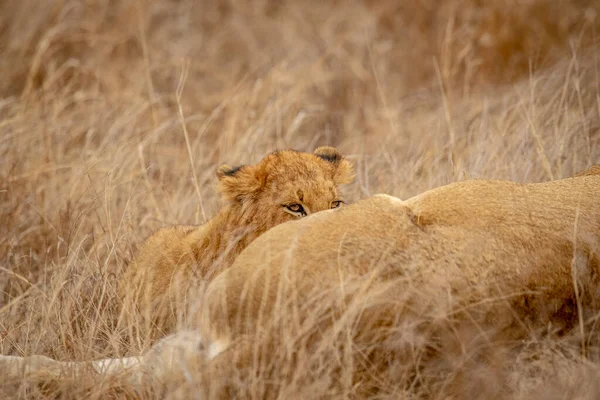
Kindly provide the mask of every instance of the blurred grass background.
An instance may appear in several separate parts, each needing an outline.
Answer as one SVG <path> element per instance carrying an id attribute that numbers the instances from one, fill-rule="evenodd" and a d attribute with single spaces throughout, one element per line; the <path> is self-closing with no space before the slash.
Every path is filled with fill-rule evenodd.
<path id="1" fill-rule="evenodd" d="M 467 178 L 497 178 L 528 182 L 562 178 L 600 161 L 600 106 L 598 36 L 600 3 L 592 0 L 365 0 L 361 1 L 105 0 L 4 0 L 0 4 L 0 353 L 17 355 L 38 353 L 65 360 L 82 360 L 139 351 L 124 341 L 114 324 L 115 282 L 143 239 L 152 231 L 167 224 L 205 222 L 220 206 L 214 192 L 216 165 L 256 162 L 272 149 L 289 147 L 305 151 L 324 144 L 336 146 L 356 164 L 357 182 L 347 189 L 351 201 L 382 192 L 406 198 L 433 187 Z M 32 395 L 31 389 L 0 389 L 1 394 L 20 397 Z M 546 364 L 521 385 L 543 379 Z M 568 367 L 577 369 L 588 361 L 575 361 Z"/>

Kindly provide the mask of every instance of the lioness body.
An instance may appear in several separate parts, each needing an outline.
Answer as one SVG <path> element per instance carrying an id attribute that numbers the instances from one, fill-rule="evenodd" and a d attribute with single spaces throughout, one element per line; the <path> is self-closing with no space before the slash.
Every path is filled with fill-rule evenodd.
<path id="1" fill-rule="evenodd" d="M 229 377 L 235 370 L 255 374 L 256 360 L 279 366 L 265 373 L 275 383 L 287 379 L 279 370 L 289 371 L 294 366 L 322 362 L 314 353 L 340 343 L 333 359 L 352 352 L 352 385 L 362 385 L 361 393 L 368 397 L 385 385 L 407 385 L 407 375 L 438 372 L 447 359 L 466 357 L 460 369 L 465 370 L 487 350 L 494 351 L 494 342 L 509 343 L 544 328 L 564 332 L 581 323 L 581 329 L 600 307 L 600 174 L 583 174 L 578 177 L 545 183 L 531 184 L 478 180 L 461 182 L 434 189 L 405 201 L 387 196 L 375 196 L 341 209 L 275 227 L 243 251 L 231 267 L 211 283 L 204 298 L 205 309 L 197 323 L 203 340 L 222 351 L 212 362 L 218 377 Z M 308 346 L 290 353 L 283 350 L 290 339 Z M 351 340 L 352 351 L 343 346 L 346 340 Z M 231 390 L 226 378 L 220 378 L 223 385 Z M 345 331 L 352 339 L 336 336 Z M 263 387 L 266 392 L 282 389 Z M 308 382 L 317 378 L 304 374 Z"/>
<path id="2" fill-rule="evenodd" d="M 497 291 L 537 287 L 561 299 L 572 294 L 571 262 L 578 257 L 589 266 L 588 272 L 595 276 L 600 246 L 600 175 L 590 175 L 544 183 L 522 184 L 502 181 L 474 180 L 455 183 L 438 188 L 404 201 L 385 195 L 373 197 L 344 208 L 276 227 L 247 248 L 227 271 L 211 284 L 207 298 L 215 298 L 224 291 L 228 292 L 227 311 L 220 308 L 206 322 L 214 327 L 216 321 L 223 321 L 223 315 L 230 315 L 227 330 L 231 331 L 238 316 L 239 296 L 252 281 L 252 290 L 267 291 L 271 295 L 264 297 L 244 296 L 245 321 L 255 321 L 258 315 L 274 308 L 278 284 L 282 274 L 291 274 L 299 285 L 310 287 L 336 286 L 341 270 L 345 276 L 368 274 L 373 271 L 374 265 L 391 265 L 397 275 L 412 273 L 423 276 L 423 284 L 458 269 L 457 279 L 466 279 L 476 285 L 486 285 Z M 306 292 L 297 290 L 298 301 L 302 302 Z M 248 311 L 256 318 L 248 318 Z"/>

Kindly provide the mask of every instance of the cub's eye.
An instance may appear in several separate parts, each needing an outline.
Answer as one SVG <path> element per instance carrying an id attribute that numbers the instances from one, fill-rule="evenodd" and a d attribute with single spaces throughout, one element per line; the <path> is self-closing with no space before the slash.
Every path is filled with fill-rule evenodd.
<path id="1" fill-rule="evenodd" d="M 345 204 L 344 201 L 340 200 L 337 200 L 332 202 L 330 208 L 332 209 L 340 207 L 343 204 Z"/>
<path id="2" fill-rule="evenodd" d="M 295 212 L 299 212 L 303 211 L 303 207 L 299 204 L 289 204 L 291 205 L 287 205 L 287 207 L 290 211 Z"/>
<path id="3" fill-rule="evenodd" d="M 303 216 L 307 215 L 302 205 L 295 203 L 292 204 L 284 205 L 287 211 L 294 215 L 299 215 Z"/>

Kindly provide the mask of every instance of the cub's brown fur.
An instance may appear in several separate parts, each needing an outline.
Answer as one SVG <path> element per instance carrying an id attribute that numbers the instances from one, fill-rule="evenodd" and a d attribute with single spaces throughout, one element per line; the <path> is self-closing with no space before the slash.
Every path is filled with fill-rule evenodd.
<path id="1" fill-rule="evenodd" d="M 354 177 L 352 165 L 333 147 L 319 147 L 312 154 L 288 150 L 273 152 L 262 159 L 258 164 L 235 167 L 224 165 L 218 169 L 219 189 L 225 204 L 216 216 L 202 226 L 175 226 L 161 229 L 147 239 L 123 278 L 120 290 L 128 313 L 139 307 L 147 314 L 145 320 L 157 322 L 164 331 L 172 329 L 174 317 L 173 303 L 183 296 L 189 283 L 201 280 L 209 281 L 232 263 L 236 256 L 255 239 L 269 229 L 281 223 L 324 210 L 341 206 L 343 200 L 337 185 L 350 183 Z"/>

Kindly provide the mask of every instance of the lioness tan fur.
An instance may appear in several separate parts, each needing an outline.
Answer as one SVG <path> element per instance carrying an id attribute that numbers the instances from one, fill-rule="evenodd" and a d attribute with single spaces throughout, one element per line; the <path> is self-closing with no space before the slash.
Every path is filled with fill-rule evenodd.
<path id="1" fill-rule="evenodd" d="M 415 265 L 414 270 L 420 273 L 422 264 L 440 264 L 440 268 L 430 268 L 433 272 L 456 266 L 473 282 L 489 285 L 492 277 L 495 284 L 502 282 L 502 286 L 527 285 L 545 287 L 544 292 L 570 293 L 572 286 L 570 279 L 571 262 L 575 256 L 583 257 L 580 262 L 588 266 L 587 272 L 592 273 L 596 265 L 600 243 L 600 174 L 580 174 L 576 177 L 551 182 L 524 184 L 503 181 L 473 180 L 449 184 L 404 201 L 385 195 L 378 195 L 344 208 L 280 226 L 259 239 L 241 254 L 233 265 L 212 283 L 208 292 L 213 295 L 225 291 L 235 300 L 250 281 L 254 287 L 268 285 L 267 300 L 250 296 L 244 299 L 244 311 L 257 317 L 259 313 L 273 308 L 278 282 L 284 272 L 300 277 L 298 285 L 336 285 L 340 267 L 347 273 L 362 275 L 371 271 L 375 264 L 395 263 L 399 274 L 403 274 L 409 264 Z M 229 328 L 236 327 L 237 301 L 228 299 Z M 211 316 L 210 321 L 223 321 L 223 317 Z M 299 302 L 304 296 L 304 291 L 298 290 Z M 339 263 L 341 255 L 345 263 Z M 260 274 L 269 274 L 268 279 Z"/>
<path id="2" fill-rule="evenodd" d="M 318 392 L 333 397 L 352 394 L 356 398 L 396 396 L 405 388 L 421 385 L 435 397 L 470 393 L 480 398 L 497 398 L 501 393 L 511 398 L 505 387 L 510 381 L 500 374 L 498 386 L 477 383 L 478 371 L 490 365 L 497 349 L 510 351 L 532 335 L 579 331 L 583 345 L 587 342 L 586 332 L 599 308 L 600 292 L 600 175 L 595 168 L 574 177 L 546 183 L 522 184 L 501 181 L 475 180 L 455 183 L 432 190 L 404 201 L 385 195 L 378 195 L 343 208 L 319 213 L 308 218 L 276 226 L 252 242 L 225 271 L 216 277 L 198 300 L 202 306 L 189 322 L 193 332 L 182 332 L 162 341 L 142 358 L 95 362 L 93 368 L 124 371 L 138 379 L 141 371 L 165 378 L 172 370 L 185 377 L 196 370 L 195 378 L 181 384 L 181 397 L 203 393 L 211 397 L 306 398 Z M 14 377 L 16 368 L 25 368 L 26 359 L 2 359 L 0 365 Z M 48 368 L 47 359 L 35 361 Z"/>
<path id="3" fill-rule="evenodd" d="M 154 322 L 164 333 L 173 328 L 177 309 L 172 309 L 184 295 L 190 283 L 202 280 L 209 281 L 221 271 L 227 268 L 244 248 L 264 232 L 276 225 L 324 210 L 338 207 L 344 202 L 338 185 L 350 183 L 354 177 L 352 165 L 334 147 L 318 147 L 312 154 L 290 150 L 277 151 L 268 155 L 255 165 L 246 165 L 235 167 L 224 165 L 218 169 L 219 189 L 225 206 L 215 216 L 202 226 L 174 226 L 161 229 L 148 238 L 123 277 L 120 292 L 128 313 L 133 313 L 135 309 L 141 309 L 146 316 L 145 320 Z"/>
<path id="4" fill-rule="evenodd" d="M 465 342 L 476 348 L 494 349 L 494 342 L 518 341 L 539 330 L 563 333 L 575 327 L 584 335 L 589 317 L 595 316 L 600 298 L 600 178 L 597 167 L 575 177 L 552 182 L 529 184 L 482 180 L 464 181 L 437 188 L 405 201 L 386 196 L 375 196 L 354 205 L 276 227 L 249 246 L 228 270 L 211 283 L 205 297 L 205 310 L 198 325 L 211 353 L 216 353 L 217 376 L 230 376 L 237 367 L 252 376 L 257 358 L 264 365 L 281 364 L 265 373 L 262 379 L 285 383 L 285 365 L 319 366 L 321 361 L 310 353 L 342 343 L 330 357 L 342 357 L 348 350 L 354 355 L 343 364 L 353 371 L 349 387 L 361 386 L 360 393 L 368 397 L 385 387 L 411 383 L 409 377 L 441 369 L 446 359 L 465 357 L 465 366 L 474 358 L 464 354 Z M 290 349 L 286 359 L 272 349 L 285 347 L 291 337 L 311 350 Z M 286 384 L 263 387 L 264 393 L 280 393 Z M 310 373 L 292 377 L 311 381 Z M 343 344 L 351 335 L 351 351 Z M 420 367 L 413 369 L 415 359 L 422 359 Z"/>

